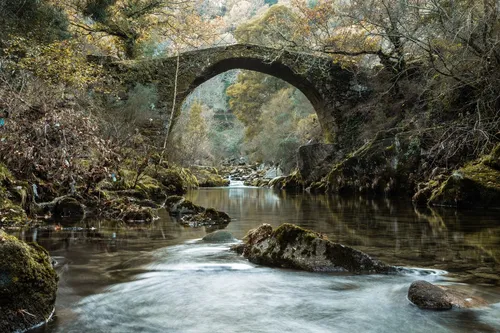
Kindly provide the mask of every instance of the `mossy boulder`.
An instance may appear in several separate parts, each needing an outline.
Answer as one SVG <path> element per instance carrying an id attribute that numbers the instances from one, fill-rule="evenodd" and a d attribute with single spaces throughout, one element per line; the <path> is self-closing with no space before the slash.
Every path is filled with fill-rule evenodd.
<path id="1" fill-rule="evenodd" d="M 46 250 L 36 244 L 27 244 L 0 230 L 0 332 L 21 332 L 47 320 L 51 316 L 55 304 L 58 278 L 52 266 L 50 258 Z"/>
<path id="2" fill-rule="evenodd" d="M 181 195 L 186 193 L 189 188 L 194 188 L 198 187 L 198 182 L 195 176 L 187 169 L 171 166 L 167 168 L 160 166 L 151 166 L 147 168 L 145 173 L 149 176 L 159 181 L 165 188 L 167 195 Z"/>
<path id="3" fill-rule="evenodd" d="M 291 175 L 279 177 L 273 179 L 268 183 L 269 187 L 276 189 L 291 191 L 301 191 L 304 187 L 304 182 L 299 172 L 295 171 L 290 174 Z"/>
<path id="4" fill-rule="evenodd" d="M 199 187 L 224 187 L 229 185 L 230 181 L 220 176 L 218 171 L 216 168 L 212 168 L 206 167 L 207 168 L 200 167 L 196 168 L 192 168 L 192 171 L 198 181 Z"/>
<path id="5" fill-rule="evenodd" d="M 240 252 L 250 261 L 257 264 L 274 267 L 298 269 L 308 271 L 343 272 L 350 272 L 356 274 L 379 273 L 395 273 L 397 269 L 375 259 L 362 252 L 341 244 L 329 241 L 324 235 L 310 230 L 304 229 L 292 224 L 284 224 L 273 230 L 270 225 L 264 224 L 256 229 L 252 230 L 245 236 L 244 245 L 235 249 Z"/>
<path id="6" fill-rule="evenodd" d="M 482 207 L 483 208 L 500 208 L 500 170 L 498 162 L 499 158 L 499 146 L 498 144 L 491 154 L 473 162 L 453 172 L 451 176 L 438 187 L 434 189 L 429 200 L 429 204 L 439 206 L 446 206 L 462 208 Z"/>

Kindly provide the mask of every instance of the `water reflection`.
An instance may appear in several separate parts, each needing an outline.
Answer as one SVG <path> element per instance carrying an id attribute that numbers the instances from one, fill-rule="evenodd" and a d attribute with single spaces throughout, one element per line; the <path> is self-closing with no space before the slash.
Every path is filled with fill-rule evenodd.
<path id="1" fill-rule="evenodd" d="M 500 285 L 500 213 L 496 211 L 457 211 L 449 209 L 418 208 L 405 201 L 367 199 L 363 197 L 341 198 L 323 195 L 291 194 L 258 188 L 243 189 L 235 195 L 230 190 L 208 189 L 189 193 L 189 199 L 200 205 L 210 206 L 227 212 L 238 222 L 229 224 L 227 229 L 240 238 L 250 229 L 261 223 L 269 223 L 274 226 L 289 222 L 327 234 L 331 240 L 353 246 L 394 265 L 427 267 L 448 270 L 454 278 L 459 276 L 464 281 L 473 281 Z"/>

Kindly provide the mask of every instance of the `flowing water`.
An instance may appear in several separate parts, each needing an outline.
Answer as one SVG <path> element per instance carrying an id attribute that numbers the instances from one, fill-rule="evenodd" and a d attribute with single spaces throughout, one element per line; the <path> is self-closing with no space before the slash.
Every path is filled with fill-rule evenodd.
<path id="1" fill-rule="evenodd" d="M 230 251 L 229 244 L 207 244 L 200 240 L 210 230 L 185 228 L 179 225 L 164 212 L 152 225 L 138 225 L 126 228 L 107 221 L 89 221 L 74 223 L 62 223 L 61 230 L 43 229 L 22 232 L 18 235 L 27 240 L 35 240 L 47 248 L 57 261 L 60 279 L 55 319 L 40 331 L 45 332 L 194 332 L 198 333 L 227 332 L 500 332 L 500 212 L 416 209 L 406 202 L 357 198 L 344 199 L 328 196 L 296 195 L 259 188 L 234 186 L 227 188 L 203 189 L 190 192 L 186 197 L 198 204 L 227 212 L 233 219 L 226 229 L 240 240 L 249 229 L 266 222 L 276 227 L 286 221 L 327 234 L 331 240 L 353 246 L 391 264 L 415 268 L 410 274 L 400 276 L 332 274 L 313 273 L 256 266 Z M 410 304 L 406 297 L 409 285 L 418 278 L 441 284 L 453 284 L 472 294 L 482 296 L 492 304 L 489 308 L 440 312 L 423 311 Z"/>

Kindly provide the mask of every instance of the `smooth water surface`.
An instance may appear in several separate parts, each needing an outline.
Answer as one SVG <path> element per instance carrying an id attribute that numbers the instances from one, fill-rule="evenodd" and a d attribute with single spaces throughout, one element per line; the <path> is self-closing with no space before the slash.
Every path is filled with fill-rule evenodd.
<path id="1" fill-rule="evenodd" d="M 457 212 L 453 210 L 418 210 L 409 204 L 387 200 L 341 199 L 329 196 L 295 195 L 265 189 L 233 186 L 228 188 L 194 190 L 186 196 L 197 204 L 226 211 L 233 219 L 226 229 L 240 239 L 252 228 L 264 223 L 277 226 L 285 222 L 294 223 L 326 234 L 331 240 L 353 246 L 391 264 L 416 268 L 411 274 L 396 276 L 373 275 L 365 276 L 313 273 L 262 267 L 250 263 L 229 250 L 230 244 L 207 244 L 200 240 L 209 230 L 184 228 L 161 211 L 161 219 L 150 225 L 138 225 L 126 228 L 106 221 L 87 221 L 74 224 L 62 223 L 62 231 L 48 230 L 27 231 L 20 235 L 27 240 L 35 240 L 49 249 L 58 262 L 57 268 L 61 277 L 56 309 L 56 319 L 44 328 L 44 332 L 263 332 L 500 332 L 500 212 L 482 211 Z M 454 284 L 466 291 L 485 298 L 493 305 L 483 309 L 440 312 L 422 311 L 409 303 L 406 296 L 410 283 L 419 278 L 442 284 Z"/>

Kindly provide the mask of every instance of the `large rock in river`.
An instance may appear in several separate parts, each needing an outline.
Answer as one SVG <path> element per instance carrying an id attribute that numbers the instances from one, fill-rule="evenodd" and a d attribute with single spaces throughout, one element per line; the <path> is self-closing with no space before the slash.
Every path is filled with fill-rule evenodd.
<path id="1" fill-rule="evenodd" d="M 284 224 L 274 230 L 270 225 L 264 224 L 259 227 L 250 231 L 245 237 L 245 243 L 236 249 L 252 262 L 258 264 L 274 267 L 290 268 L 311 271 L 345 271 L 358 274 L 369 273 L 389 273 L 396 272 L 395 268 L 372 258 L 365 253 L 343 245 L 329 241 L 324 235 L 289 224 Z"/>
<path id="2" fill-rule="evenodd" d="M 7 235 L 4 231 L 0 231 L 0 332 L 17 332 L 24 331 L 47 320 L 53 312 L 56 296 L 58 277 L 52 266 L 48 253 L 38 245 L 25 243 L 12 236 Z"/>
<path id="3" fill-rule="evenodd" d="M 479 297 L 470 295 L 461 291 L 452 289 L 449 287 L 437 286 L 422 280 L 412 282 L 408 292 L 408 299 L 414 304 L 422 309 L 437 310 L 448 310 L 454 307 L 459 308 L 468 308 L 488 306 L 488 303 L 483 299 Z"/>

